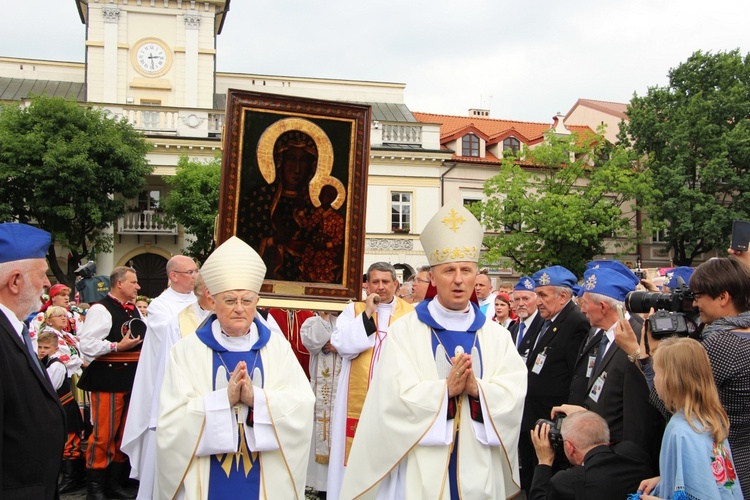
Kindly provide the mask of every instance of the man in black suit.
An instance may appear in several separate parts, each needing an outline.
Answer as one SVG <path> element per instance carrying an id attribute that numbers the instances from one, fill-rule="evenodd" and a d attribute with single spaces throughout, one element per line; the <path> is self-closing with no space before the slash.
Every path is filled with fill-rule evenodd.
<path id="1" fill-rule="evenodd" d="M 552 408 L 561 404 L 567 400 L 575 363 L 579 348 L 590 327 L 589 322 L 572 300 L 574 286 L 577 290 L 577 278 L 568 270 L 561 266 L 552 266 L 539 271 L 532 276 L 535 283 L 538 313 L 545 319 L 544 325 L 534 341 L 527 359 L 528 377 L 528 389 L 526 397 L 519 441 L 519 461 L 522 488 L 527 491 L 530 487 L 536 462 L 536 457 L 530 436 L 530 432 L 539 418 L 550 418 Z"/>
<path id="2" fill-rule="evenodd" d="M 46 276 L 47 266 L 45 258 L 51 239 L 49 233 L 25 224 L 3 223 L 0 227 L 0 381 L 0 475 L 0 497 L 4 499 L 52 499 L 58 497 L 57 483 L 66 436 L 64 411 L 47 375 L 34 352 L 28 330 L 22 321 L 31 313 L 40 309 L 41 304 L 39 300 L 45 286 L 51 286 Z"/>
<path id="3" fill-rule="evenodd" d="M 522 357 L 526 360 L 536 338 L 536 337 L 545 321 L 538 312 L 536 302 L 535 286 L 533 279 L 527 276 L 524 276 L 520 278 L 513 291 L 513 301 L 516 313 L 519 317 L 519 321 L 509 326 L 509 330 L 517 348 Z"/>
<path id="4" fill-rule="evenodd" d="M 588 393 L 589 382 L 600 347 L 603 334 L 609 327 L 603 329 L 593 323 L 589 317 L 592 327 L 588 335 L 582 344 L 576 362 L 575 369 L 568 399 L 568 404 L 582 406 Z M 632 283 L 632 287 L 626 284 L 623 290 L 624 295 L 618 294 L 618 299 L 623 299 L 628 292 L 634 290 L 639 283 L 637 276 L 628 268 L 617 260 L 609 261 L 604 260 L 588 262 L 586 270 L 593 269 L 607 268 L 617 271 L 626 278 L 626 283 Z M 634 332 L 640 332 L 643 324 L 643 318 L 638 315 L 631 315 L 625 313 Z M 584 285 L 579 292 L 579 303 L 582 312 L 586 315 L 586 290 Z M 596 302 L 601 304 L 601 299 Z"/>
<path id="5" fill-rule="evenodd" d="M 571 384 L 571 404 L 577 404 L 602 416 L 608 423 L 612 442 L 617 443 L 624 440 L 632 441 L 643 448 L 650 456 L 652 465 L 657 466 L 663 419 L 649 401 L 649 387 L 639 367 L 634 363 L 637 353 L 626 353 L 614 342 L 619 316 L 618 308 L 624 313 L 624 301 L 627 294 L 635 289 L 638 279 L 627 267 L 616 261 L 606 261 L 606 263 L 592 262 L 584 275 L 583 294 L 581 301 L 581 310 L 585 313 L 593 327 L 598 328 L 599 332 L 591 341 L 587 342 L 589 350 L 579 357 L 576 369 L 576 376 Z M 585 370 L 584 376 L 585 384 L 577 383 L 582 379 L 580 370 Z M 636 325 L 633 331 L 640 331 L 640 322 L 633 321 Z M 563 407 L 561 412 L 569 413 L 571 409 Z M 599 342 L 594 344 L 598 336 Z"/>
<path id="6" fill-rule="evenodd" d="M 528 500 L 544 500 L 573 499 L 579 500 L 624 499 L 630 494 L 635 493 L 642 479 L 648 477 L 651 472 L 647 457 L 637 445 L 626 441 L 609 447 L 610 438 L 609 429 L 603 418 L 589 410 L 568 415 L 563 421 L 561 430 L 565 455 L 574 467 L 553 474 L 552 464 L 556 454 L 549 441 L 549 424 L 544 424 L 536 428 L 532 437 L 539 463 L 536 468 L 531 489 L 527 496 Z"/>

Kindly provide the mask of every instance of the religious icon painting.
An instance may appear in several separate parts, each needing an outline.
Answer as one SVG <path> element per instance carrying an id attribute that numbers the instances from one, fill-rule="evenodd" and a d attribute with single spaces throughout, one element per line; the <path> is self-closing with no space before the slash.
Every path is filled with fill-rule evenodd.
<path id="1" fill-rule="evenodd" d="M 359 300 L 365 239 L 365 214 L 371 106 L 235 90 L 229 89 L 227 96 L 226 122 L 217 240 L 219 244 L 235 234 L 259 252 L 267 267 L 266 279 L 261 290 L 261 304 L 271 306 L 322 309 L 314 303 L 337 304 L 341 309 L 350 300 Z"/>

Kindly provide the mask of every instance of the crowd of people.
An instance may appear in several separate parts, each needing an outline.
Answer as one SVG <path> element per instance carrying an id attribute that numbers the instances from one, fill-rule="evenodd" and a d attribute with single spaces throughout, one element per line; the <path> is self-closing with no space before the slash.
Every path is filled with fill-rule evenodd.
<path id="1" fill-rule="evenodd" d="M 395 268 L 387 262 L 372 263 L 364 276 L 363 297 L 339 311 L 259 308 L 259 293 L 268 269 L 256 250 L 235 236 L 220 244 L 199 269 L 191 258 L 176 255 L 165 265 L 170 287 L 152 300 L 139 295 L 138 274 L 127 266 L 113 269 L 108 296 L 91 306 L 71 303 L 71 288 L 48 283 L 45 258 L 51 236 L 43 230 L 17 223 L 0 223 L 0 348 L 2 437 L 0 441 L 2 497 L 45 499 L 86 487 L 87 499 L 322 498 L 332 499 L 509 498 L 523 493 L 527 499 L 641 498 L 700 499 L 743 498 L 750 490 L 750 260 L 746 252 L 709 260 L 695 269 L 677 268 L 665 286 L 688 283 L 699 318 L 685 335 L 658 335 L 648 315 L 628 311 L 626 298 L 638 288 L 655 289 L 618 261 L 591 261 L 581 279 L 561 265 L 550 266 L 515 281 L 495 283 L 478 265 L 484 229 L 462 205 L 447 203 L 429 222 L 419 237 L 428 263 L 402 284 Z"/>

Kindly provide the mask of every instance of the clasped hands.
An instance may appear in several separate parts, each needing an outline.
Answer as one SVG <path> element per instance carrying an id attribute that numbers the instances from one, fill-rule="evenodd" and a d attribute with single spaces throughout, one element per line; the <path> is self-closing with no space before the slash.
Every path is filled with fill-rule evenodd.
<path id="1" fill-rule="evenodd" d="M 230 377 L 228 384 L 227 392 L 230 406 L 234 406 L 241 402 L 252 408 L 254 403 L 254 396 L 252 382 L 248 372 L 246 362 L 240 361 L 235 368 Z"/>
<path id="2" fill-rule="evenodd" d="M 465 393 L 474 398 L 478 398 L 478 385 L 472 369 L 472 363 L 471 356 L 463 352 L 451 359 L 453 365 L 447 377 L 448 387 L 448 396 L 453 397 Z"/>

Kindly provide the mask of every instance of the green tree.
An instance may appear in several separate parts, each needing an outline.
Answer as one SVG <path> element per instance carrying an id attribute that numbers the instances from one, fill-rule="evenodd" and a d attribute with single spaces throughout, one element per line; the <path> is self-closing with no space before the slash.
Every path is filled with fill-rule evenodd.
<path id="1" fill-rule="evenodd" d="M 487 230 L 484 243 L 489 249 L 484 263 L 508 263 L 509 259 L 515 268 L 525 273 L 531 273 L 550 265 L 563 265 L 579 276 L 584 272 L 586 263 L 604 252 L 604 240 L 614 235 L 634 241 L 637 237 L 633 220 L 635 214 L 630 203 L 650 198 L 649 174 L 637 168 L 632 152 L 620 147 L 612 147 L 601 133 L 564 136 L 548 135 L 543 143 L 535 148 L 520 150 L 518 157 L 506 156 L 497 175 L 485 182 L 486 201 L 474 204 L 470 209 L 480 217 Z"/>
<path id="2" fill-rule="evenodd" d="M 728 247 L 732 220 L 750 218 L 750 55 L 744 56 L 737 50 L 713 54 L 697 51 L 685 62 L 669 71 L 669 86 L 649 88 L 645 96 L 634 96 L 627 111 L 629 122 L 621 131 L 620 139 L 646 158 L 645 165 L 652 173 L 658 192 L 653 202 L 645 207 L 648 217 L 667 230 L 667 251 L 671 251 L 676 265 L 691 265 L 694 258 L 703 253 Z"/>
<path id="3" fill-rule="evenodd" d="M 178 223 L 184 226 L 185 230 L 193 235 L 194 239 L 185 250 L 186 254 L 203 262 L 213 248 L 214 242 L 214 231 L 215 221 L 218 214 L 221 170 L 220 156 L 208 161 L 199 161 L 191 160 L 186 156 L 182 156 L 179 160 L 176 175 L 163 178 L 172 187 L 164 202 L 164 210 L 168 221 Z"/>
<path id="4" fill-rule="evenodd" d="M 74 282 L 74 270 L 82 259 L 112 248 L 112 236 L 106 230 L 125 213 L 126 199 L 136 196 L 152 168 L 144 158 L 149 147 L 144 137 L 125 121 L 107 116 L 105 111 L 81 106 L 73 100 L 40 96 L 32 98 L 29 107 L 20 107 L 16 104 L 4 105 L 0 111 L 0 220 L 33 223 L 50 232 L 54 239 L 47 256 L 50 267 L 58 281 L 70 285 Z M 54 242 L 68 251 L 67 271 L 63 271 L 58 262 Z"/>

